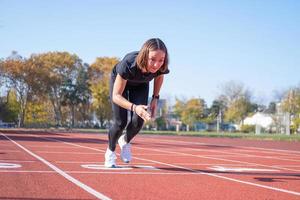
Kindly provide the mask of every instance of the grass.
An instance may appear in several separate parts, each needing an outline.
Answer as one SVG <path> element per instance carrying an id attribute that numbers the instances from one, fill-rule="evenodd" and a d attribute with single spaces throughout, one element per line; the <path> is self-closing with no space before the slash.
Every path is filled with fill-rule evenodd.
<path id="1" fill-rule="evenodd" d="M 190 132 L 184 131 L 177 132 L 175 131 L 153 131 L 143 130 L 142 129 L 141 134 L 162 135 L 178 135 L 185 136 L 206 137 L 211 137 L 232 138 L 250 139 L 257 140 L 262 140 L 283 141 L 291 141 L 300 142 L 300 134 L 285 135 L 283 134 L 275 134 L 263 133 L 259 135 L 255 135 L 254 133 L 247 133 L 233 132 L 235 133 L 229 132 L 219 132 L 221 133 L 213 132 L 202 132 L 188 131 Z M 83 132 L 96 133 L 106 133 L 109 131 L 105 129 L 74 129 L 73 131 Z"/>
<path id="2" fill-rule="evenodd" d="M 262 140 L 283 141 L 293 141 L 300 142 L 300 134 L 285 135 L 283 134 L 275 134 L 263 133 L 259 135 L 255 135 L 254 133 L 241 133 L 237 132 L 233 133 L 227 132 L 223 132 L 219 133 L 215 132 L 199 132 L 189 131 L 191 132 L 182 131 L 178 132 L 174 131 L 142 131 L 143 134 L 148 134 L 169 135 L 181 135 L 186 136 L 207 137 L 211 137 L 232 138 L 252 139 L 257 140 Z"/>

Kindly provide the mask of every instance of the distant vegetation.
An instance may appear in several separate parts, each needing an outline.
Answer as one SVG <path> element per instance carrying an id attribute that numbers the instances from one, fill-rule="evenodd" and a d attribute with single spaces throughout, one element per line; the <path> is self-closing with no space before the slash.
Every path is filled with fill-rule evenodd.
<path id="1" fill-rule="evenodd" d="M 2 88 L 7 88 L 7 95 L 0 98 L 0 119 L 4 122 L 13 122 L 18 127 L 77 127 L 108 128 L 111 117 L 111 109 L 109 97 L 109 81 L 110 73 L 113 67 L 119 60 L 117 57 L 99 57 L 91 64 L 84 63 L 77 55 L 66 52 L 49 52 L 36 54 L 32 54 L 29 58 L 25 58 L 13 51 L 11 56 L 0 60 L 0 81 Z M 283 111 L 289 113 L 292 132 L 296 132 L 299 128 L 300 120 L 300 87 L 295 87 L 283 92 L 279 97 L 277 102 L 272 102 L 267 106 L 254 103 L 251 92 L 241 83 L 233 81 L 229 81 L 222 86 L 219 96 L 215 99 L 210 107 L 207 106 L 206 101 L 202 98 L 181 99 L 177 98 L 174 105 L 165 105 L 154 122 L 146 125 L 149 129 L 162 130 L 175 128 L 171 121 L 180 122 L 181 127 L 191 131 L 194 130 L 196 123 L 214 123 L 219 119 L 224 123 L 243 124 L 243 120 L 248 116 L 258 111 L 262 111 L 271 115 L 276 119 L 277 105 L 279 102 Z"/>

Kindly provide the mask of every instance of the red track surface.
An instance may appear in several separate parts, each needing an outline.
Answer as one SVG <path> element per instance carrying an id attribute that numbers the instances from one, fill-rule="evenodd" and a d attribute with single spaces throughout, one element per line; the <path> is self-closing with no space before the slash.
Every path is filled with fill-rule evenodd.
<path id="1" fill-rule="evenodd" d="M 103 134 L 83 134 L 7 131 L 0 131 L 0 199 L 31 199 L 36 200 L 47 199 L 51 200 L 66 199 L 82 200 L 89 199 L 173 199 L 220 199 L 224 200 L 243 199 L 261 199 L 274 200 L 280 199 L 285 200 L 300 199 L 300 144 L 296 142 L 279 142 L 195 137 L 161 136 L 138 135 L 133 142 L 132 148 L 133 156 L 133 162 L 129 165 L 123 165 L 118 158 L 118 162 L 123 168 L 111 170 L 101 168 L 104 160 L 104 155 L 107 145 L 107 136 Z M 87 168 L 82 165 L 92 165 L 97 168 Z"/>

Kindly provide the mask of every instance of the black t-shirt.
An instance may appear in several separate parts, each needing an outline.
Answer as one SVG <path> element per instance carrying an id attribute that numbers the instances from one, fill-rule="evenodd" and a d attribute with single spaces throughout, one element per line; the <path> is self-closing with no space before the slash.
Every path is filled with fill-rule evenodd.
<path id="1" fill-rule="evenodd" d="M 137 67 L 136 58 L 138 54 L 138 51 L 134 51 L 126 55 L 113 69 L 112 74 L 113 78 L 114 78 L 119 74 L 123 79 L 127 80 L 127 84 L 132 85 L 137 85 L 141 83 L 145 83 L 149 82 L 156 77 L 162 74 L 168 74 L 169 70 L 168 69 L 164 72 L 157 71 L 156 73 L 142 73 L 141 69 Z"/>

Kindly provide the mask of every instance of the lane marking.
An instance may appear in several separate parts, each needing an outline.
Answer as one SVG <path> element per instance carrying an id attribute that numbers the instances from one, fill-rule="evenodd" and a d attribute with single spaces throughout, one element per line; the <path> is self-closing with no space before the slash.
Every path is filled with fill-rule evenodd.
<path id="1" fill-rule="evenodd" d="M 193 144 L 201 145 L 212 146 L 212 147 L 218 145 L 216 146 L 225 147 L 237 147 L 243 149 L 241 150 L 253 149 L 255 149 L 251 151 L 257 151 L 256 152 L 259 150 L 265 150 L 266 153 L 272 153 L 281 152 L 288 153 L 290 154 L 281 154 L 284 155 L 291 155 L 290 153 L 296 153 L 296 155 L 300 155 L 300 151 L 292 150 L 273 149 L 271 148 L 253 147 L 249 147 L 236 145 L 225 145 L 214 143 L 208 143 L 198 142 L 182 141 L 166 139 L 160 139 L 158 143 L 166 141 L 167 142 L 177 143 L 177 145 L 180 141 L 180 143 Z M 153 140 L 157 141 L 156 139 L 150 138 Z M 247 150 L 250 151 L 252 150 Z M 259 151 L 260 152 L 262 151 Z"/>
<path id="2" fill-rule="evenodd" d="M 19 168 L 22 166 L 20 164 L 6 163 L 0 163 L 0 168 L 3 168 L 1 169 L 6 168 Z"/>
<path id="3" fill-rule="evenodd" d="M 0 160 L 0 162 L 15 162 L 19 163 L 24 162 L 24 163 L 29 162 L 27 163 L 35 162 L 37 161 L 29 160 L 25 161 L 27 160 Z"/>
<path id="4" fill-rule="evenodd" d="M 277 172 L 281 170 L 272 169 L 268 169 L 254 168 L 248 168 L 242 167 L 244 168 L 238 167 L 240 168 L 234 167 L 228 167 L 218 166 L 214 166 L 212 167 L 208 167 L 208 169 L 211 169 L 216 171 L 225 172 Z"/>
<path id="5" fill-rule="evenodd" d="M 35 170 L 0 170 L 0 173 L 58 173 L 54 171 L 49 171 Z"/>
<path id="6" fill-rule="evenodd" d="M 76 179 L 65 172 L 59 168 L 49 162 L 43 158 L 35 154 L 20 144 L 16 142 L 9 137 L 0 132 L 0 134 L 13 143 L 22 149 L 29 154 L 42 162 L 55 171 L 62 176 L 68 180 L 81 188 L 99 199 L 107 200 L 111 200 L 110 198 L 101 193 L 97 191 L 85 184 Z"/>
<path id="7" fill-rule="evenodd" d="M 83 155 L 88 154 L 86 155 L 91 154 L 98 154 L 94 152 L 60 152 L 56 151 L 58 152 L 52 151 L 35 151 L 38 153 L 54 154 L 77 154 L 81 155 L 81 154 Z"/>
<path id="8" fill-rule="evenodd" d="M 115 170 L 113 171 L 118 170 L 129 170 L 133 169 L 132 167 L 124 166 L 120 166 L 118 165 L 117 167 L 113 168 L 108 168 L 103 165 L 93 164 L 83 164 L 85 165 L 81 165 L 81 167 L 89 169 L 102 170 Z"/>
<path id="9" fill-rule="evenodd" d="M 154 163 L 164 165 L 175 168 L 180 169 L 182 169 L 186 171 L 193 172 L 197 175 L 205 175 L 218 178 L 227 180 L 235 182 L 258 187 L 275 191 L 291 194 L 295 195 L 300 196 L 300 192 L 297 192 L 289 190 L 279 188 L 263 185 L 237 179 L 219 175 L 217 174 L 208 173 L 196 170 L 193 170 L 193 169 L 180 166 L 162 162 L 153 160 L 140 158 L 136 157 L 132 157 L 136 159 Z M 45 140 L 56 141 L 61 142 L 66 144 L 80 147 L 88 149 L 92 149 L 96 151 L 99 151 L 103 153 L 106 151 L 90 147 L 76 144 L 55 139 L 44 138 Z M 178 153 L 176 152 L 159 150 L 151 149 L 153 151 L 165 152 L 174 153 Z M 145 148 L 138 147 L 134 147 L 136 148 L 149 150 Z M 191 154 L 179 153 L 191 156 L 193 155 Z M 40 137 L 38 138 L 42 138 L 44 137 Z M 37 137 L 39 136 L 34 136 Z"/>
<path id="10" fill-rule="evenodd" d="M 266 155 L 257 155 L 247 154 L 228 152 L 220 151 L 216 150 L 204 149 L 196 149 L 185 147 L 181 147 L 188 150 L 206 152 L 215 152 L 224 154 L 239 155 L 245 157 L 255 157 L 271 159 L 283 160 L 290 161 L 300 162 L 299 159 L 293 159 L 277 157 Z M 203 143 L 196 142 L 178 141 L 168 140 L 164 140 L 162 141 L 170 142 L 170 144 L 176 144 L 180 143 L 187 144 L 191 143 L 192 144 L 205 145 L 209 146 L 209 145 L 213 146 L 215 144 Z M 260 150 L 247 150 L 245 151 L 264 153 L 271 154 L 275 154 L 287 156 L 291 156 L 291 154 L 283 153 L 278 153 L 270 150 L 263 152 Z M 234 146 L 232 147 L 246 148 L 248 147 Z M 228 145 L 218 145 L 221 146 L 228 147 Z M 293 155 L 296 156 L 300 156 L 300 155 Z M 160 141 L 157 143 L 161 143 Z M 243 150 L 241 149 L 240 149 L 241 151 Z M 250 148 L 249 146 L 248 148 Z"/>
<path id="11" fill-rule="evenodd" d="M 200 158 L 204 158 L 212 160 L 224 161 L 229 162 L 238 163 L 248 165 L 260 166 L 265 167 L 278 169 L 282 170 L 286 170 L 295 172 L 299 172 L 300 170 L 293 169 L 281 167 L 276 167 L 272 165 L 266 165 L 262 164 L 254 163 L 243 161 L 229 159 L 221 158 L 217 158 L 208 156 L 196 155 L 189 153 L 176 152 L 172 151 L 159 150 L 155 149 L 150 149 L 153 151 L 163 152 L 172 153 L 183 156 L 190 156 Z M 139 147 L 134 147 L 138 149 L 148 150 L 147 148 Z"/>
<path id="12" fill-rule="evenodd" d="M 244 183 L 242 184 L 250 185 L 267 189 L 271 190 L 276 191 L 282 192 L 295 195 L 300 196 L 300 192 L 293 191 L 279 188 L 269 186 L 258 184 L 251 182 L 239 180 L 240 179 L 230 178 L 225 176 L 221 176 L 221 175 L 204 172 L 188 168 L 176 165 L 166 163 L 152 160 L 140 158 L 134 157 L 133 158 L 141 160 L 153 162 L 159 164 L 166 165 L 175 168 L 181 169 L 192 172 L 195 172 L 195 174 L 211 176 L 214 177 L 231 181 L 239 183 Z"/>
<path id="13" fill-rule="evenodd" d="M 113 171 L 122 170 L 131 170 L 135 168 L 143 169 L 148 170 L 159 170 L 159 169 L 152 166 L 142 165 L 133 165 L 129 166 L 125 165 L 118 165 L 117 167 L 113 168 L 108 168 L 103 165 L 95 164 L 84 164 L 82 165 L 81 166 L 81 167 L 89 169 L 102 170 L 115 170 Z"/>
<path id="14" fill-rule="evenodd" d="M 147 170 L 159 170 L 161 169 L 152 166 L 142 165 L 136 165 L 133 167 Z"/>
<path id="15" fill-rule="evenodd" d="M 175 151 L 165 151 L 161 150 L 151 149 L 152 151 L 156 151 L 160 152 L 171 153 L 169 152 L 179 155 L 190 156 L 202 158 L 206 158 L 208 159 L 224 161 L 228 162 L 232 162 L 246 164 L 250 164 L 258 166 L 269 167 L 278 169 L 282 170 L 286 170 L 295 172 L 299 172 L 300 170 L 293 169 L 281 167 L 276 167 L 274 166 L 261 164 L 248 162 L 244 161 L 239 161 L 230 159 L 220 158 L 212 157 L 210 156 L 196 155 L 189 153 L 184 153 L 182 152 L 178 153 L 178 151 L 174 152 Z M 138 147 L 134 147 L 137 148 L 143 149 L 145 150 L 149 150 L 146 148 Z M 223 152 L 214 150 L 216 151 L 214 152 L 221 153 L 225 153 Z M 187 149 L 191 149 L 192 151 L 192 148 L 184 147 Z M 171 142 L 170 144 L 172 144 Z"/>

